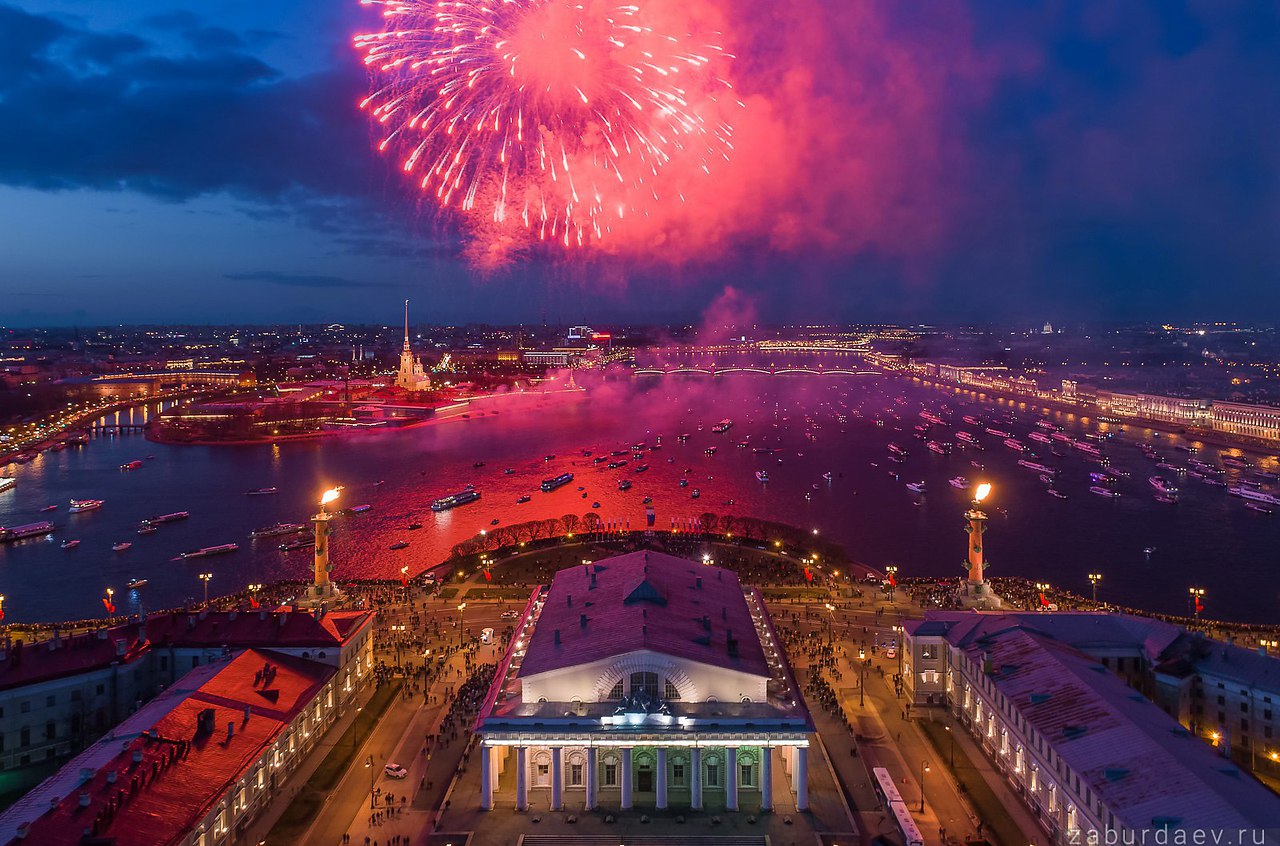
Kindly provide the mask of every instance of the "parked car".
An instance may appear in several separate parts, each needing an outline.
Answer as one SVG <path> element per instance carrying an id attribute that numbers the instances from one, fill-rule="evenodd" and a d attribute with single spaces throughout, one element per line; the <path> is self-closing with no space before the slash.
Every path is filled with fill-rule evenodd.
<path id="1" fill-rule="evenodd" d="M 389 762 L 384 767 L 385 774 L 389 777 L 396 779 L 405 779 L 409 775 L 409 771 L 397 763 Z"/>

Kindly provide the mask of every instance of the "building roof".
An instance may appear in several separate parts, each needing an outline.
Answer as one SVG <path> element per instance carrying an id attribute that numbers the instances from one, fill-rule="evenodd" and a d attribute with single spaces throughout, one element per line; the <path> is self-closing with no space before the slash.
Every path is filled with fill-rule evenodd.
<path id="1" fill-rule="evenodd" d="M 734 572 L 651 551 L 643 551 L 605 559 L 592 564 L 560 570 L 554 578 L 518 673 L 528 676 L 643 650 L 767 677 L 771 676 L 741 584 Z"/>
<path id="2" fill-rule="evenodd" d="M 152 646 L 172 646 L 190 648 L 254 647 L 271 648 L 340 648 L 372 615 L 367 611 L 331 611 L 318 618 L 311 611 L 250 612 L 170 612 L 150 616 L 146 623 L 146 638 L 141 637 L 141 624 L 134 622 L 73 636 L 59 636 L 46 641 L 14 644 L 0 655 L 0 691 L 56 680 L 106 668 L 115 663 L 129 663 L 145 655 Z"/>
<path id="3" fill-rule="evenodd" d="M 1033 729 L 1046 740 L 1069 768 L 1081 778 L 1125 827 L 1144 829 L 1166 824 L 1176 828 L 1215 829 L 1280 825 L 1280 798 L 1214 751 L 1093 658 L 1041 630 L 1046 619 L 1057 615 L 1015 615 L 969 614 L 970 620 L 954 620 L 946 638 L 978 667 L 989 666 L 989 679 Z M 1058 634 L 1090 634 L 1093 624 L 1077 614 L 1060 630 Z"/>
<path id="4" fill-rule="evenodd" d="M 26 842 L 55 846 L 79 844 L 86 833 L 109 839 L 117 846 L 166 846 L 181 841 L 208 813 L 238 779 L 242 778 L 293 719 L 311 702 L 336 671 L 332 667 L 266 650 L 249 649 L 224 662 L 197 668 L 75 759 L 0 817 L 0 842 L 11 843 L 25 824 Z M 211 710 L 211 732 L 197 734 L 202 713 Z M 275 671 L 266 682 L 259 673 L 268 663 Z"/>

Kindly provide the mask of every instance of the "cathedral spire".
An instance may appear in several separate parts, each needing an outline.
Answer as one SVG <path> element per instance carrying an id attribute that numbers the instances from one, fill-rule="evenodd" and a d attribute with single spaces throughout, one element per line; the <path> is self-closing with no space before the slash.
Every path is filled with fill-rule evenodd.
<path id="1" fill-rule="evenodd" d="M 404 343 L 403 350 L 407 352 L 410 350 L 409 333 L 409 301 L 407 298 L 404 302 Z"/>

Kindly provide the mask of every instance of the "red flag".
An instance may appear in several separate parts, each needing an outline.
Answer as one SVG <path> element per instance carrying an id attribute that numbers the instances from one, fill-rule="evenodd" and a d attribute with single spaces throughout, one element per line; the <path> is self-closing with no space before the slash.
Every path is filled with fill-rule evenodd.
<path id="1" fill-rule="evenodd" d="M 252 609 L 256 609 L 260 607 L 259 601 L 252 595 L 249 597 L 249 601 Z"/>
<path id="2" fill-rule="evenodd" d="M 1202 612 L 1204 608 L 1203 604 L 1199 595 L 1195 595 L 1195 609 L 1196 613 Z"/>
<path id="3" fill-rule="evenodd" d="M 486 581 L 492 581 L 491 571 L 486 569 L 482 572 L 484 572 L 484 577 Z"/>
<path id="4" fill-rule="evenodd" d="M 896 587 L 896 580 L 895 575 L 891 572 L 889 575 L 889 583 L 891 587 Z"/>
<path id="5" fill-rule="evenodd" d="M 0 608 L 0 620 L 4 620 L 4 612 L 2 608 Z"/>
<path id="6" fill-rule="evenodd" d="M 1040 600 L 1041 607 L 1046 607 L 1050 604 L 1047 599 L 1044 593 L 1042 591 L 1039 596 Z"/>
<path id="7" fill-rule="evenodd" d="M 811 582 L 813 581 L 813 577 L 812 573 L 807 566 L 804 570 L 806 580 Z"/>
<path id="8" fill-rule="evenodd" d="M 108 614 L 114 614 L 116 610 L 116 606 L 108 598 L 104 597 L 102 601 L 106 610 Z"/>

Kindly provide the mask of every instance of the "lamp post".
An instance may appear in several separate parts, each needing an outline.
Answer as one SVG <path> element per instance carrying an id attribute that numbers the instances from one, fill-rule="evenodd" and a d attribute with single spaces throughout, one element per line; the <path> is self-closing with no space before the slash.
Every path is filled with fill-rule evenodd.
<path id="1" fill-rule="evenodd" d="M 459 613 L 459 643 L 461 647 L 464 643 L 463 638 L 464 612 L 467 604 L 465 601 L 457 604 L 457 609 Z"/>
<path id="2" fill-rule="evenodd" d="M 1199 587 L 1189 587 L 1189 594 L 1193 612 L 1193 620 L 1198 622 L 1202 604 L 1201 600 L 1207 591 L 1203 588 Z"/>
<path id="3" fill-rule="evenodd" d="M 864 649 L 859 649 L 859 702 L 860 706 L 865 706 L 865 678 L 867 662 Z"/>
<path id="4" fill-rule="evenodd" d="M 921 764 L 920 785 L 921 791 L 921 798 L 920 813 L 924 814 L 925 808 L 925 777 L 927 773 L 931 771 L 930 767 L 927 761 L 922 761 Z"/>
<path id="5" fill-rule="evenodd" d="M 1097 588 L 1098 582 L 1102 580 L 1102 575 L 1098 573 L 1089 573 L 1088 578 L 1092 587 L 1092 597 L 1095 604 L 1097 603 Z"/>
<path id="6" fill-rule="evenodd" d="M 829 644 L 832 640 L 833 635 L 832 630 L 832 626 L 835 618 L 834 615 L 836 609 L 835 605 L 827 601 L 824 606 L 830 616 L 827 622 L 827 637 Z"/>
<path id="7" fill-rule="evenodd" d="M 1035 586 L 1040 596 L 1041 601 L 1038 610 L 1044 611 L 1047 607 L 1047 601 L 1045 597 L 1045 592 L 1051 588 L 1051 584 L 1046 582 L 1036 582 Z"/>
<path id="8" fill-rule="evenodd" d="M 944 726 L 944 728 L 948 735 L 950 743 L 949 746 L 949 764 L 950 768 L 954 773 L 955 766 L 954 762 L 955 742 L 955 738 L 950 726 L 948 725 Z"/>
<path id="9" fill-rule="evenodd" d="M 207 606 L 209 601 L 208 596 L 209 582 L 212 578 L 214 574 L 206 572 L 199 574 L 198 578 L 203 582 L 204 601 L 204 605 Z"/>
<path id="10" fill-rule="evenodd" d="M 895 565 L 891 564 L 886 566 L 885 570 L 888 577 L 889 586 L 887 592 L 890 600 L 892 601 L 895 595 L 896 579 L 896 574 L 899 568 Z"/>
<path id="11" fill-rule="evenodd" d="M 366 758 L 365 766 L 370 769 L 370 792 L 371 810 L 376 809 L 375 785 L 376 777 L 376 772 L 374 768 L 374 760 L 371 754 Z"/>

